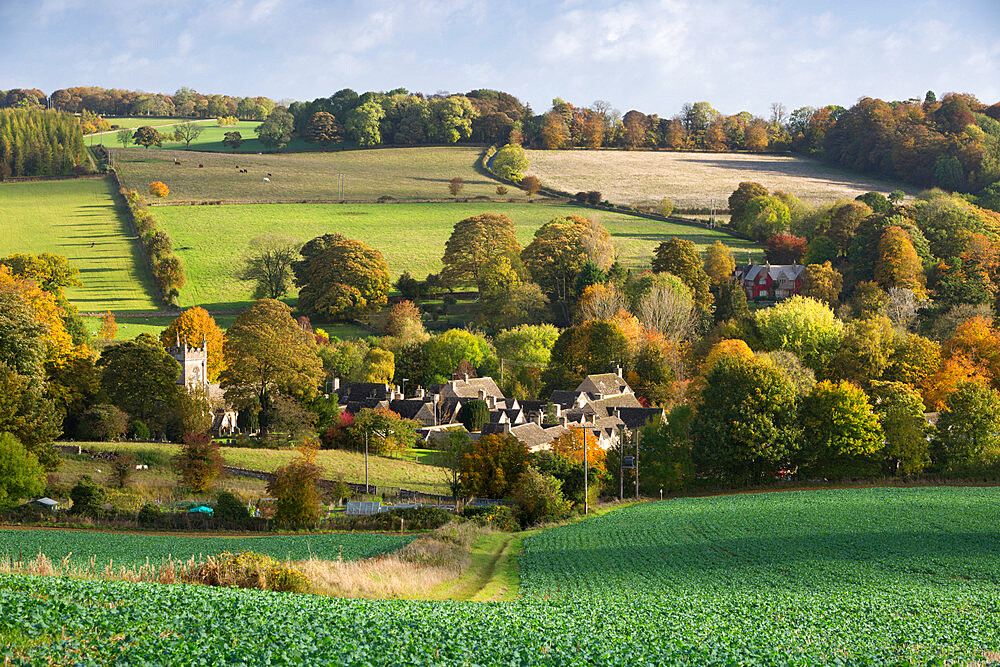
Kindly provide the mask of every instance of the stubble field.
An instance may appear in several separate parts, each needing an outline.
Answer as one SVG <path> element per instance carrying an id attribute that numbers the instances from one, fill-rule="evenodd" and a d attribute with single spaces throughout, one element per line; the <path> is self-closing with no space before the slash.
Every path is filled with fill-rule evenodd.
<path id="1" fill-rule="evenodd" d="M 757 181 L 769 189 L 788 192 L 813 205 L 845 198 L 851 199 L 872 189 L 885 193 L 898 189 L 910 191 L 909 187 L 865 177 L 830 167 L 818 161 L 799 157 L 738 153 L 594 150 L 529 150 L 528 155 L 531 165 L 529 172 L 538 176 L 543 184 L 568 192 L 599 190 L 605 198 L 617 204 L 652 205 L 668 196 L 678 208 L 708 208 L 713 198 L 716 208 L 726 209 L 728 197 L 742 181 Z"/>

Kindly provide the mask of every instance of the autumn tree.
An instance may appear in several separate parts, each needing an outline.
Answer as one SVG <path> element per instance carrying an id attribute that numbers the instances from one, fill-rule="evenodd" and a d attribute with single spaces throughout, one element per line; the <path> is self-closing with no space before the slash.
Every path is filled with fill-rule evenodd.
<path id="1" fill-rule="evenodd" d="M 133 134 L 133 141 L 135 145 L 142 146 L 148 149 L 151 145 L 162 146 L 162 137 L 158 131 L 154 128 L 149 126 L 143 126 L 136 129 Z"/>
<path id="2" fill-rule="evenodd" d="M 853 320 L 846 325 L 839 348 L 829 363 L 828 376 L 848 380 L 865 387 L 869 387 L 871 381 L 881 379 L 890 365 L 894 347 L 894 334 L 891 322 L 884 315 L 865 319 Z"/>
<path id="3" fill-rule="evenodd" d="M 333 114 L 321 111 L 313 114 L 309 120 L 303 134 L 303 138 L 312 143 L 316 143 L 326 147 L 341 140 L 343 131 L 343 127 Z"/>
<path id="4" fill-rule="evenodd" d="M 561 456 L 580 463 L 584 463 L 584 447 L 586 444 L 586 462 L 592 467 L 601 472 L 606 472 L 606 451 L 600 445 L 600 441 L 592 428 L 571 428 L 552 441 L 550 451 L 557 456 Z"/>
<path id="5" fill-rule="evenodd" d="M 657 331 L 670 340 L 679 340 L 686 337 L 694 326 L 696 318 L 693 296 L 689 287 L 671 274 L 657 274 L 668 279 L 656 281 L 640 299 L 634 310 L 638 318 L 646 328 Z"/>
<path id="6" fill-rule="evenodd" d="M 586 287 L 576 305 L 576 321 L 581 322 L 592 320 L 610 319 L 627 305 L 626 298 L 614 284 L 596 283 Z"/>
<path id="7" fill-rule="evenodd" d="M 665 272 L 671 273 L 681 279 L 691 290 L 696 304 L 704 308 L 710 307 L 713 299 L 709 288 L 710 280 L 705 270 L 702 259 L 693 241 L 674 237 L 666 241 L 660 243 L 655 250 L 652 265 L 653 271 L 658 273 Z"/>
<path id="8" fill-rule="evenodd" d="M 362 381 L 372 383 L 387 384 L 391 382 L 395 374 L 395 356 L 392 351 L 385 349 L 372 347 L 368 352 L 365 357 L 363 364 L 364 371 Z"/>
<path id="9" fill-rule="evenodd" d="M 829 261 L 822 264 L 810 264 L 805 266 L 802 275 L 802 286 L 800 292 L 803 296 L 812 297 L 833 306 L 837 306 L 843 285 L 843 277 L 840 272 L 833 268 Z"/>
<path id="10" fill-rule="evenodd" d="M 189 149 L 192 142 L 198 139 L 204 131 L 204 126 L 191 122 L 187 122 L 176 126 L 174 130 L 174 140 L 185 143 L 185 149 Z"/>
<path id="11" fill-rule="evenodd" d="M 514 490 L 517 479 L 528 468 L 529 454 L 526 445 L 513 436 L 508 435 L 490 434 L 473 441 L 462 459 L 460 475 L 462 489 L 466 495 L 484 498 L 505 498 Z"/>
<path id="12" fill-rule="evenodd" d="M 285 304 L 276 300 L 262 299 L 240 314 L 226 332 L 223 348 L 224 367 L 219 378 L 229 403 L 258 410 L 268 405 L 270 394 L 277 392 L 303 399 L 309 399 L 316 395 L 319 384 L 323 377 L 323 366 L 315 351 L 315 338 L 304 331 L 291 316 L 291 309 Z"/>
<path id="13" fill-rule="evenodd" d="M 293 277 L 292 266 L 298 257 L 302 244 L 290 237 L 277 234 L 268 234 L 253 238 L 248 245 L 248 249 L 242 259 L 242 263 L 238 275 L 239 280 L 254 283 L 254 297 L 276 299 L 285 296 L 290 289 Z"/>
<path id="14" fill-rule="evenodd" d="M 170 347 L 179 344 L 194 347 L 201 347 L 203 343 L 207 346 L 208 354 L 207 364 L 209 381 L 214 382 L 218 381 L 219 375 L 224 368 L 223 349 L 224 334 L 222 330 L 216 323 L 213 317 L 203 307 L 195 306 L 185 311 L 171 322 L 160 334 L 160 341 L 163 346 Z"/>
<path id="15" fill-rule="evenodd" d="M 224 134 L 224 138 L 222 142 L 225 146 L 230 147 L 234 152 L 244 141 L 241 134 L 239 131 L 229 131 Z"/>
<path id="16" fill-rule="evenodd" d="M 587 374 L 611 372 L 618 365 L 626 365 L 631 356 L 629 341 L 625 334 L 617 323 L 600 320 L 594 320 L 564 330 L 559 336 L 552 348 L 549 363 L 543 375 L 543 380 L 548 391 L 577 385 Z"/>
<path id="17" fill-rule="evenodd" d="M 420 426 L 418 421 L 402 418 L 397 412 L 384 408 L 365 408 L 358 411 L 354 416 L 351 431 L 356 443 L 362 443 L 367 433 L 369 450 L 376 455 L 390 456 L 398 452 L 413 448 L 417 439 L 416 429 Z"/>
<path id="18" fill-rule="evenodd" d="M 325 234 L 306 243 L 300 250 L 301 259 L 292 264 L 296 285 L 300 287 L 298 308 L 309 315 L 337 320 L 357 318 L 362 319 L 386 304 L 390 285 L 388 267 L 381 253 L 359 241 L 349 239 L 341 234 Z"/>
<path id="19" fill-rule="evenodd" d="M 275 520 L 279 525 L 291 527 L 300 527 L 314 524 L 319 520 L 322 500 L 318 485 L 324 469 L 317 464 L 317 449 L 314 443 L 308 441 L 299 447 L 299 455 L 288 464 L 277 469 L 267 485 L 267 492 L 276 499 Z"/>
<path id="20" fill-rule="evenodd" d="M 883 447 L 883 433 L 877 417 L 873 411 L 864 392 L 858 387 L 847 381 L 834 382 L 825 381 L 816 384 L 803 398 L 799 414 L 799 422 L 802 428 L 802 445 L 798 458 L 805 474 L 830 477 L 853 476 L 871 476 L 879 470 L 879 455 Z"/>
<path id="21" fill-rule="evenodd" d="M 568 130 L 565 122 L 559 113 L 551 112 L 545 115 L 545 120 L 540 135 L 543 149 L 559 149 L 564 148 L 567 141 Z"/>
<path id="22" fill-rule="evenodd" d="M 464 180 L 460 177 L 453 177 L 449 182 L 449 191 L 456 199 L 461 192 L 464 187 Z"/>
<path id="23" fill-rule="evenodd" d="M 893 351 L 887 368 L 884 374 L 885 379 L 906 384 L 918 390 L 923 387 L 928 378 L 938 371 L 941 363 L 941 346 L 937 342 L 916 334 L 909 333 L 898 336 L 893 345 Z"/>
<path id="24" fill-rule="evenodd" d="M 924 292 L 925 277 L 923 273 L 922 264 L 906 231 L 896 226 L 892 226 L 884 231 L 878 245 L 878 259 L 875 270 L 875 280 L 885 288 L 908 288 L 919 294 Z"/>
<path id="25" fill-rule="evenodd" d="M 99 338 L 106 340 L 114 340 L 118 331 L 118 327 L 114 315 L 111 311 L 107 311 L 101 318 L 101 325 L 98 334 Z"/>
<path id="26" fill-rule="evenodd" d="M 808 248 L 807 239 L 788 234 L 775 234 L 767 239 L 765 254 L 767 262 L 781 265 L 785 264 L 802 263 Z"/>
<path id="27" fill-rule="evenodd" d="M 191 432 L 185 435 L 180 453 L 174 459 L 175 465 L 185 485 L 192 490 L 199 493 L 210 491 L 215 480 L 222 473 L 223 460 L 219 445 L 213 441 L 208 433 Z"/>
<path id="28" fill-rule="evenodd" d="M 537 177 L 533 175 L 529 175 L 522 178 L 520 182 L 520 186 L 528 195 L 529 200 L 541 190 L 541 183 Z"/>
<path id="29" fill-rule="evenodd" d="M 795 353 L 813 370 L 821 369 L 838 348 L 843 335 L 843 325 L 827 304 L 809 297 L 795 296 L 772 307 L 756 311 L 753 316 L 765 350 L 786 349 Z"/>
<path id="30" fill-rule="evenodd" d="M 524 148 L 518 144 L 507 144 L 496 153 L 490 162 L 490 167 L 497 175 L 506 180 L 516 182 L 520 182 L 529 167 L 529 163 Z"/>
<path id="31" fill-rule="evenodd" d="M 718 239 L 707 248 L 704 263 L 704 269 L 712 285 L 717 285 L 734 281 L 735 259 L 731 250 Z"/>
<path id="32" fill-rule="evenodd" d="M 769 191 L 761 184 L 754 182 L 741 182 L 733 193 L 729 196 L 728 201 L 729 210 L 731 215 L 731 224 L 735 227 L 742 224 L 748 203 L 754 198 L 768 195 Z"/>
<path id="33" fill-rule="evenodd" d="M 872 210 L 864 202 L 852 201 L 835 208 L 829 222 L 829 227 L 817 232 L 828 237 L 837 247 L 840 254 L 846 254 L 856 231 L 864 218 L 872 214 Z"/>
<path id="34" fill-rule="evenodd" d="M 460 221 L 456 224 L 446 244 L 441 275 L 445 284 L 470 283 L 479 284 L 484 270 L 500 258 L 506 258 L 515 272 L 520 274 L 522 270 L 520 254 L 521 247 L 517 239 L 513 222 L 506 215 L 494 214 L 480 214 Z"/>

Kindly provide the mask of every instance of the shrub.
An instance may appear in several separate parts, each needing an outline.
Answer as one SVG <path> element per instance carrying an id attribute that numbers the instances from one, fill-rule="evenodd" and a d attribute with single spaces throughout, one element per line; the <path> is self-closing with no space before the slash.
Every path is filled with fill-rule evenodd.
<path id="1" fill-rule="evenodd" d="M 148 441 L 150 437 L 150 432 L 145 422 L 139 419 L 134 419 L 129 423 L 128 434 L 131 437 L 136 440 L 143 441 Z"/>
<path id="2" fill-rule="evenodd" d="M 561 483 L 551 475 L 544 475 L 534 468 L 528 467 L 518 478 L 512 494 L 518 506 L 518 514 L 521 525 L 526 526 L 534 524 L 544 520 L 556 520 L 566 517 L 570 511 L 570 502 L 564 498 L 561 489 Z"/>
<path id="3" fill-rule="evenodd" d="M 120 452 L 115 455 L 111 462 L 112 471 L 111 478 L 117 488 L 123 488 L 127 485 L 130 478 L 135 469 L 136 462 L 136 458 L 132 453 L 126 452 Z"/>
<path id="4" fill-rule="evenodd" d="M 138 514 L 137 519 L 140 524 L 146 526 L 151 526 L 157 524 L 160 519 L 163 515 L 163 511 L 159 505 L 151 503 L 146 503 L 141 508 Z"/>
<path id="5" fill-rule="evenodd" d="M 15 503 L 20 499 L 38 495 L 43 492 L 46 480 L 44 470 L 35 455 L 27 451 L 17 438 L 11 433 L 0 433 L 0 510 Z"/>
<path id="6" fill-rule="evenodd" d="M 214 443 L 209 435 L 204 433 L 189 433 L 183 437 L 183 446 L 180 454 L 175 457 L 175 464 L 185 484 L 194 491 L 204 492 L 209 490 L 217 476 L 221 473 L 223 462 L 218 444 Z"/>
<path id="7" fill-rule="evenodd" d="M 239 500 L 236 496 L 229 492 L 222 492 L 218 496 L 214 509 L 214 516 L 224 522 L 237 525 L 244 525 L 250 517 L 249 511 L 244 503 Z"/>
<path id="8" fill-rule="evenodd" d="M 509 191 L 507 187 L 503 185 L 497 185 L 495 191 L 498 196 L 506 196 Z"/>
<path id="9" fill-rule="evenodd" d="M 169 188 L 163 182 L 155 181 L 150 183 L 149 187 L 149 191 L 151 195 L 158 197 L 166 197 L 169 193 Z"/>
<path id="10" fill-rule="evenodd" d="M 76 515 L 97 516 L 103 511 L 101 507 L 105 499 L 105 492 L 102 487 L 94 483 L 90 476 L 84 475 L 71 490 L 70 495 L 72 502 L 70 513 Z"/>
<path id="11" fill-rule="evenodd" d="M 290 526 L 304 526 L 317 522 L 320 514 L 320 495 L 316 485 L 321 476 L 322 469 L 309 459 L 298 459 L 278 469 L 274 477 L 267 485 L 267 492 L 276 498 L 275 520 L 279 525 Z"/>
<path id="12" fill-rule="evenodd" d="M 508 532 L 517 530 L 518 526 L 514 512 L 511 507 L 504 505 L 495 505 L 484 507 L 467 507 L 463 509 L 461 516 L 470 520 L 480 526 L 489 527 L 502 531 Z"/>
<path id="13" fill-rule="evenodd" d="M 480 431 L 484 424 L 488 423 L 490 419 L 490 412 L 489 407 L 486 402 L 480 399 L 473 399 L 462 405 L 459 414 L 459 419 L 468 432 L 473 432 Z"/>
<path id="14" fill-rule="evenodd" d="M 128 415 L 117 407 L 109 404 L 96 404 L 87 409 L 81 416 L 78 426 L 78 435 L 82 440 L 99 441 L 117 441 L 128 431 Z"/>
<path id="15" fill-rule="evenodd" d="M 297 570 L 283 565 L 269 556 L 250 551 L 236 554 L 226 552 L 209 558 L 189 574 L 190 578 L 199 583 L 212 586 L 232 586 L 242 588 L 255 588 L 265 590 L 304 593 L 309 592 L 311 586 L 307 577 Z"/>
<path id="16" fill-rule="evenodd" d="M 600 204 L 602 200 L 602 196 L 601 192 L 597 191 L 588 191 L 586 194 L 586 199 L 588 204 L 592 205 L 596 205 Z"/>

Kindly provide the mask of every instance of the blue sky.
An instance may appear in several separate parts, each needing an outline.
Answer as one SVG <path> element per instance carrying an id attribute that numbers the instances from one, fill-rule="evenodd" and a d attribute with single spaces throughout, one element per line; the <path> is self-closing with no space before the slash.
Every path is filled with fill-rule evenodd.
<path id="1" fill-rule="evenodd" d="M 557 96 L 580 106 L 604 99 L 623 112 L 633 108 L 670 116 L 686 101 L 707 100 L 725 114 L 745 110 L 765 115 L 771 102 L 782 101 L 788 108 L 835 103 L 847 106 L 866 94 L 892 100 L 924 95 L 925 90 L 970 92 L 991 103 L 1000 100 L 1000 0 L 939 2 L 901 1 L 666 0 L 527 2 L 476 0 L 229 0 L 225 2 L 180 0 L 0 0 L 0 89 L 35 86 L 47 92 L 74 84 L 171 92 L 182 86 L 234 95 L 266 95 L 275 99 L 313 99 L 346 87 L 361 91 L 401 87 L 420 92 L 461 92 L 480 87 L 507 90 L 543 112 Z"/>

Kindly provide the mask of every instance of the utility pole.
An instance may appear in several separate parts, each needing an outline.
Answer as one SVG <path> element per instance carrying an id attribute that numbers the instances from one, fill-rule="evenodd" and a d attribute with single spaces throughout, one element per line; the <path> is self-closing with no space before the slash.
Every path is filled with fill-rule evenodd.
<path id="1" fill-rule="evenodd" d="M 589 470 L 587 446 L 588 442 L 587 438 L 588 432 L 584 429 L 584 442 L 583 446 L 584 452 L 584 511 L 585 517 L 589 512 L 589 499 L 588 484 Z"/>
<path id="2" fill-rule="evenodd" d="M 366 494 L 370 493 L 369 492 L 369 482 L 368 459 L 368 432 L 366 429 L 365 434 L 365 480 Z"/>
<path id="3" fill-rule="evenodd" d="M 635 499 L 639 501 L 639 459 L 638 455 L 639 449 L 639 443 L 642 431 L 637 429 L 635 436 L 635 457 L 634 461 L 635 469 Z"/>
<path id="4" fill-rule="evenodd" d="M 619 478 L 620 484 L 619 501 L 623 501 L 623 481 L 624 459 L 624 443 L 622 437 L 622 433 L 621 426 L 619 426 Z"/>

